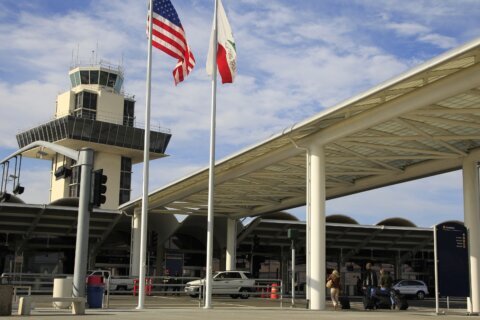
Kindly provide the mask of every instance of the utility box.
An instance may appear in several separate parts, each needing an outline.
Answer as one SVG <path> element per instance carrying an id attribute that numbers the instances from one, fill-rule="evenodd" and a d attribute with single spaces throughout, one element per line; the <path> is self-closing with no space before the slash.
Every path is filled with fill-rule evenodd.
<path id="1" fill-rule="evenodd" d="M 12 312 L 12 306 L 13 290 L 13 286 L 11 285 L 0 285 L 0 316 L 11 316 Z"/>

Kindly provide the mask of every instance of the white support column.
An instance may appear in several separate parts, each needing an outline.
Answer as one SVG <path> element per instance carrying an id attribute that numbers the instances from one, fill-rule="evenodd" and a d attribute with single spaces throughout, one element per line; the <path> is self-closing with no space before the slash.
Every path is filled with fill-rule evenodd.
<path id="1" fill-rule="evenodd" d="M 131 251 L 130 256 L 131 254 L 130 276 L 139 276 L 140 256 L 140 251 L 141 229 L 141 209 L 134 209 L 134 214 L 132 220 L 132 236 Z"/>
<path id="2" fill-rule="evenodd" d="M 480 313 L 480 228 L 479 179 L 477 164 L 478 160 L 472 156 L 468 156 L 463 163 L 463 182 L 464 204 L 464 222 L 469 234 L 468 240 L 470 259 L 470 289 L 471 293 L 468 307 L 470 312 L 476 314 Z"/>
<path id="3" fill-rule="evenodd" d="M 227 230 L 226 253 L 226 270 L 228 271 L 237 269 L 236 268 L 236 235 L 237 237 L 236 226 L 237 220 L 228 218 L 227 221 Z"/>
<path id="4" fill-rule="evenodd" d="M 325 283 L 326 261 L 325 206 L 326 193 L 325 174 L 325 155 L 323 146 L 315 145 L 310 145 L 310 156 L 311 174 L 310 179 L 311 183 L 310 194 L 311 207 L 310 228 L 310 248 L 311 252 L 310 259 L 310 310 L 325 310 Z"/>

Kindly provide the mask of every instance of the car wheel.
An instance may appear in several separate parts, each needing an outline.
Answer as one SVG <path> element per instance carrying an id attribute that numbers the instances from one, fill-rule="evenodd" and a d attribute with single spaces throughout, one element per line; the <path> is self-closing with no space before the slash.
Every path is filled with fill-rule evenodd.
<path id="1" fill-rule="evenodd" d="M 249 292 L 249 289 L 247 288 L 242 288 L 240 291 L 240 298 L 243 299 L 247 299 L 249 298 L 249 294 L 246 292 Z"/>
<path id="2" fill-rule="evenodd" d="M 198 294 L 190 294 L 189 296 L 192 298 L 197 298 L 198 296 Z"/>
<path id="3" fill-rule="evenodd" d="M 423 300 L 425 296 L 425 293 L 422 291 L 418 291 L 416 295 L 419 300 Z"/>
<path id="4" fill-rule="evenodd" d="M 239 298 L 239 295 L 233 294 L 231 295 L 230 295 L 232 299 L 236 299 Z"/>

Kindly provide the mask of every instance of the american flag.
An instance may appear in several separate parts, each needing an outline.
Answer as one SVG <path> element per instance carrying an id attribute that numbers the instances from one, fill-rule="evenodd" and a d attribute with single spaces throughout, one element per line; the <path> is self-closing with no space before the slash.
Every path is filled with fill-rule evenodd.
<path id="1" fill-rule="evenodd" d="M 177 13 L 170 0 L 153 0 L 153 13 L 152 36 L 152 45 L 174 58 L 179 59 L 174 69 L 173 74 L 176 85 L 183 80 L 191 71 L 195 65 L 195 59 L 192 52 L 191 52 L 186 39 L 185 33 Z"/>

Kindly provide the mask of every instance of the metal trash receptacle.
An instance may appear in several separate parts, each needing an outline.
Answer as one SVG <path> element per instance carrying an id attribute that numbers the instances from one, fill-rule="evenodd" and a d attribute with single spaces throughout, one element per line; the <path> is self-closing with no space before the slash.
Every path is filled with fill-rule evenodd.
<path id="1" fill-rule="evenodd" d="M 102 276 L 89 276 L 87 279 L 87 301 L 89 308 L 102 308 L 103 304 L 103 300 L 105 289 L 104 280 Z"/>
<path id="2" fill-rule="evenodd" d="M 13 286 L 11 285 L 0 285 L 0 316 L 11 316 L 12 314 L 12 306 L 13 290 Z"/>

